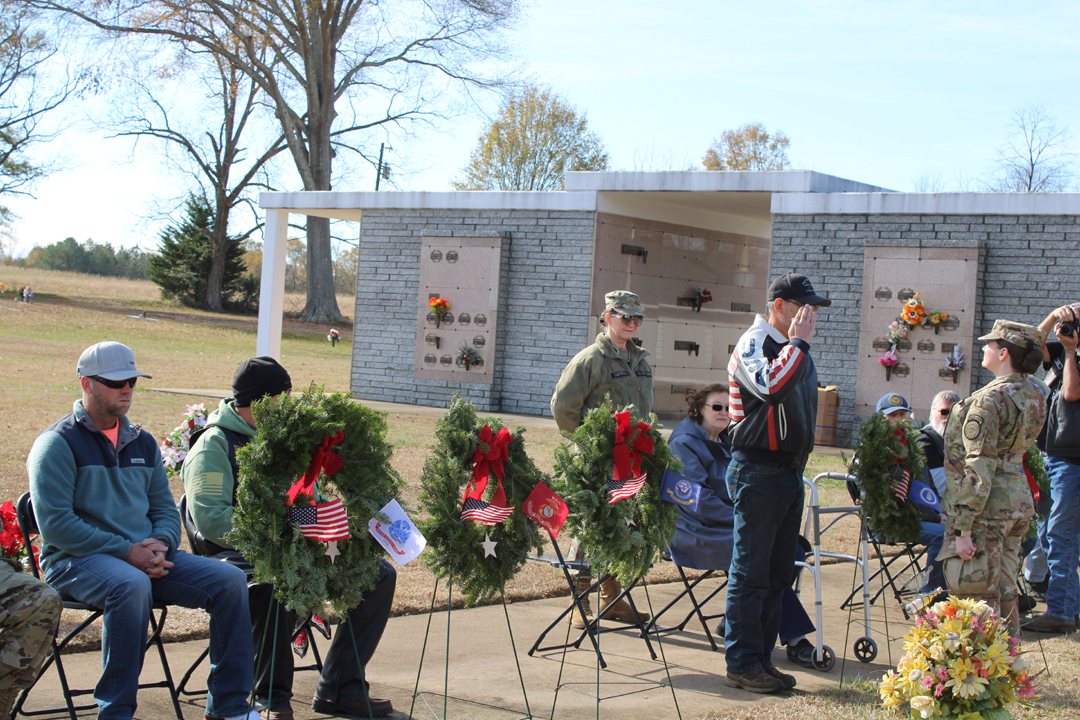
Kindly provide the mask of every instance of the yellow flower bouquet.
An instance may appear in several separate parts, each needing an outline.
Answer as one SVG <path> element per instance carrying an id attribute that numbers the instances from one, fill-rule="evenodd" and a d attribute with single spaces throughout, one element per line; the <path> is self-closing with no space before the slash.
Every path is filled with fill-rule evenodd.
<path id="1" fill-rule="evenodd" d="M 1005 706 L 1019 699 L 1030 700 L 1037 697 L 1019 648 L 1019 641 L 1011 637 L 1005 624 L 984 601 L 950 597 L 945 601 L 937 603 L 920 613 L 913 628 L 905 637 L 905 653 L 896 670 L 891 670 L 883 676 L 879 688 L 884 706 L 904 712 L 911 718 L 948 718 L 958 720 L 1004 720 L 1012 716 Z"/>

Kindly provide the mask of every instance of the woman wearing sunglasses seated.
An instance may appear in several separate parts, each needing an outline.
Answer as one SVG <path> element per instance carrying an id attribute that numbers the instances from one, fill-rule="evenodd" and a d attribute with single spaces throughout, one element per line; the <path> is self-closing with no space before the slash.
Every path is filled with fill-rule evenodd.
<path id="1" fill-rule="evenodd" d="M 675 427 L 669 439 L 669 448 L 683 463 L 681 474 L 688 485 L 676 488 L 675 503 L 680 510 L 676 518 L 676 533 L 669 548 L 672 559 L 680 567 L 727 572 L 731 561 L 733 546 L 734 510 L 727 490 L 725 477 L 731 454 L 731 444 L 727 432 L 729 421 L 729 385 L 715 382 L 687 396 L 688 416 Z M 813 646 L 805 637 L 816 629 L 793 590 L 789 587 L 784 590 L 779 634 L 781 643 L 787 645 L 789 660 L 811 668 Z M 805 549 L 800 545 L 796 559 L 805 559 Z M 718 634 L 725 634 L 722 622 Z"/>

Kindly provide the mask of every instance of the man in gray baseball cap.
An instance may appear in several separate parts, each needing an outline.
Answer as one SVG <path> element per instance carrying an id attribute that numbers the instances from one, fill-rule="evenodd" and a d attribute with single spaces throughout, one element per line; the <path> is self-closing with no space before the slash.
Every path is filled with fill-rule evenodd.
<path id="1" fill-rule="evenodd" d="M 104 341 L 87 348 L 80 356 L 77 367 L 77 377 L 82 378 L 100 378 L 111 381 L 117 381 L 140 377 L 152 378 L 152 376 L 136 370 L 134 355 L 130 348 L 118 342 Z"/>
<path id="2" fill-rule="evenodd" d="M 73 411 L 53 424 L 37 438 L 27 460 L 31 494 L 43 544 L 39 559 L 47 582 L 64 595 L 103 609 L 102 673 L 94 693 L 101 720 L 130 720 L 136 710 L 139 679 L 153 601 L 205 609 L 210 613 L 210 686 L 205 715 L 208 720 L 258 720 L 258 713 L 247 710 L 254 669 L 246 576 L 242 570 L 222 562 L 188 554 L 179 548 L 181 536 L 180 520 L 156 440 L 127 418 L 137 378 L 150 376 L 137 370 L 132 350 L 118 342 L 101 342 L 83 351 L 76 368 L 83 396 L 74 402 Z"/>

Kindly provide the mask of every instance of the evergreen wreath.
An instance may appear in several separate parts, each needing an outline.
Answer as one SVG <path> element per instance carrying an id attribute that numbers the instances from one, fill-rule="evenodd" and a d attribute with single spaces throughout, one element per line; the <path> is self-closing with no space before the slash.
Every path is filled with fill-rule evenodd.
<path id="1" fill-rule="evenodd" d="M 368 532 L 368 520 L 379 515 L 381 508 L 403 490 L 403 481 L 390 464 L 392 448 L 387 442 L 385 415 L 352 400 L 346 393 L 324 394 L 322 387 L 312 386 L 301 394 L 254 402 L 252 408 L 258 429 L 251 441 L 237 452 L 239 474 L 236 506 L 233 515 L 233 528 L 226 538 L 253 565 L 255 581 L 274 583 L 276 598 L 298 614 L 322 612 L 327 600 L 339 614 L 360 603 L 363 593 L 373 588 L 381 567 L 382 548 Z M 331 478 L 321 471 L 315 489 L 321 499 L 335 494 L 341 499 L 348 518 L 350 537 L 342 541 L 336 563 L 325 555 L 326 545 L 294 531 L 288 516 L 287 493 L 294 483 L 306 473 L 314 452 L 325 437 L 341 430 L 345 438 L 332 448 L 345 464 Z M 296 507 L 313 504 L 311 494 L 297 497 Z"/>
<path id="2" fill-rule="evenodd" d="M 555 476 L 552 488 L 567 504 L 569 512 L 565 527 L 569 533 L 580 541 L 585 554 L 595 564 L 627 586 L 645 575 L 661 551 L 667 548 L 675 532 L 676 506 L 661 499 L 660 489 L 665 470 L 679 470 L 683 465 L 670 450 L 659 431 L 656 416 L 651 414 L 651 425 L 643 437 L 653 440 L 653 452 L 641 454 L 641 469 L 648 477 L 637 495 L 609 504 L 607 482 L 613 478 L 615 464 L 613 454 L 616 443 L 617 419 L 608 402 L 586 413 L 583 423 L 571 433 L 563 433 L 573 444 L 563 443 L 555 450 Z M 630 411 L 632 425 L 638 424 L 634 406 L 630 405 L 620 409 Z"/>
<path id="3" fill-rule="evenodd" d="M 898 462 L 912 479 L 921 479 L 923 475 L 922 466 L 925 461 L 916 441 L 917 434 L 909 421 L 903 421 L 895 426 L 881 413 L 874 413 L 860 426 L 849 471 L 856 479 L 860 489 L 862 509 L 869 527 L 879 539 L 894 543 L 900 542 L 917 543 L 921 535 L 920 514 L 912 502 L 898 498 L 894 493 L 889 470 Z M 901 430 L 906 446 L 896 430 Z"/>
<path id="4" fill-rule="evenodd" d="M 419 505 L 430 517 L 417 523 L 428 542 L 427 550 L 420 559 L 439 578 L 451 580 L 462 592 L 467 606 L 489 601 L 496 593 L 503 593 L 505 586 L 523 567 L 531 549 L 542 552 L 542 541 L 538 526 L 524 515 L 520 507 L 537 484 L 547 478 L 526 454 L 523 427 L 514 428 L 508 448 L 508 459 L 503 465 L 506 506 L 515 506 L 514 512 L 503 522 L 493 525 L 461 519 L 464 491 L 473 477 L 474 456 L 478 448 L 486 452 L 489 446 L 480 440 L 480 432 L 486 423 L 494 435 L 504 428 L 500 418 L 492 417 L 479 421 L 475 407 L 455 394 L 447 414 L 438 421 L 435 430 L 436 444 L 422 471 Z M 483 499 L 489 502 L 497 488 L 495 473 L 491 471 Z M 486 536 L 496 543 L 495 557 L 487 556 L 482 545 Z"/>
<path id="5" fill-rule="evenodd" d="M 1032 443 L 1025 453 L 1022 458 L 1023 466 L 1026 472 L 1037 485 L 1041 496 L 1049 497 L 1050 491 L 1050 479 L 1045 467 L 1045 456 L 1038 448 L 1037 443 Z M 1032 517 L 1028 537 L 1037 537 L 1039 523 L 1043 522 L 1046 518 L 1039 508 L 1039 504 L 1035 502 L 1035 513 Z"/>

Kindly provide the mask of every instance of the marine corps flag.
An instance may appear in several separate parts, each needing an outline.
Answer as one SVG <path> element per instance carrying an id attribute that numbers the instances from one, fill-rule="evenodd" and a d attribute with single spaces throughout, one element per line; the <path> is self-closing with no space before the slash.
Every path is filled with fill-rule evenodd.
<path id="1" fill-rule="evenodd" d="M 523 513 L 550 533 L 553 538 L 557 537 L 568 515 L 568 508 L 564 501 L 540 481 L 524 502 L 522 508 Z"/>

